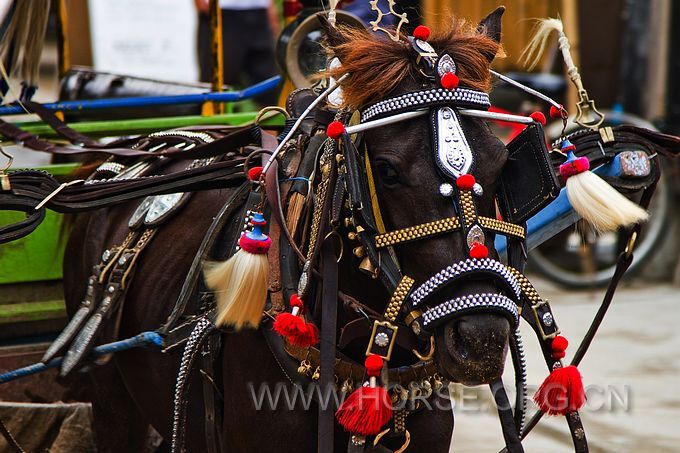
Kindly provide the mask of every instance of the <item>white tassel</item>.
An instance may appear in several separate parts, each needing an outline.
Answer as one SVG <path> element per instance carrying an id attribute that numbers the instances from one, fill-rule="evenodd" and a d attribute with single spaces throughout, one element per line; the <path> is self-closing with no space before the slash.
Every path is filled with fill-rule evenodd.
<path id="1" fill-rule="evenodd" d="M 581 217 L 588 222 L 599 232 L 615 231 L 620 227 L 627 227 L 648 219 L 648 213 L 638 205 L 626 198 L 605 181 L 589 170 L 589 161 L 584 157 L 577 158 L 572 151 L 576 148 L 566 139 L 562 145 L 562 150 L 567 153 L 567 161 L 560 166 L 560 173 L 566 181 L 567 196 L 572 206 Z"/>
<path id="2" fill-rule="evenodd" d="M 215 291 L 217 308 L 216 326 L 231 325 L 237 330 L 245 328 L 257 328 L 261 320 L 267 296 L 269 262 L 268 264 L 267 253 L 272 240 L 266 235 L 262 233 L 261 228 L 266 222 L 260 213 L 255 213 L 251 222 L 254 230 L 243 234 L 239 242 L 241 249 L 225 262 L 208 264 L 205 271 L 205 279 L 207 286 Z"/>

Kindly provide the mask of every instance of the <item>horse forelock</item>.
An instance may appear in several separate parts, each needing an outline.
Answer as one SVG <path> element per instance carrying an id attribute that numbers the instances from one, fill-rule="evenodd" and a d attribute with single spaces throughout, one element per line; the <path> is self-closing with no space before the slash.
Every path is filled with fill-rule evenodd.
<path id="1" fill-rule="evenodd" d="M 325 44 L 329 53 L 338 57 L 341 63 L 340 67 L 329 70 L 327 74 L 337 79 L 345 73 L 351 74 L 342 84 L 344 102 L 346 107 L 356 109 L 384 98 L 409 77 L 414 81 L 425 80 L 416 67 L 415 55 L 404 34 L 397 43 L 378 33 L 371 33 L 364 29 L 360 29 L 339 25 L 332 41 Z M 502 53 L 502 46 L 478 27 L 462 19 L 453 19 L 447 22 L 452 25 L 446 29 L 434 30 L 428 41 L 439 54 L 448 53 L 456 62 L 461 85 L 486 92 L 491 90 L 491 81 L 489 71 L 490 61 L 489 57 Z"/>

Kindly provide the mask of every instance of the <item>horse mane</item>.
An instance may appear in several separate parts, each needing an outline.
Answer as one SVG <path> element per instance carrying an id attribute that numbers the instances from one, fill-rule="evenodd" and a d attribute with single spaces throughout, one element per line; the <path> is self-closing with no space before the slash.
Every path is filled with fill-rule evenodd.
<path id="1" fill-rule="evenodd" d="M 383 99 L 408 77 L 417 80 L 420 76 L 415 63 L 415 54 L 403 34 L 398 42 L 387 39 L 384 35 L 342 25 L 338 25 L 334 33 L 334 39 L 327 40 L 326 47 L 329 53 L 336 56 L 341 60 L 342 66 L 328 71 L 325 75 L 338 78 L 345 73 L 351 73 L 342 85 L 345 106 L 352 108 L 359 108 L 373 102 Z M 448 29 L 434 31 L 428 41 L 438 53 L 448 53 L 456 62 L 461 85 L 486 92 L 490 91 L 491 85 L 489 70 L 490 62 L 496 54 L 503 54 L 501 45 L 493 39 L 485 34 L 483 30 L 462 19 L 451 19 Z"/>

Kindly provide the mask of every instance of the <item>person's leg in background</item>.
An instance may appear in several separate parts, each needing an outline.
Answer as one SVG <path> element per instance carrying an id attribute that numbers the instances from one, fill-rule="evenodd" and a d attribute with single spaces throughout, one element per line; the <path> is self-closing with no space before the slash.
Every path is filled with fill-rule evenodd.
<path id="1" fill-rule="evenodd" d="M 269 20 L 268 11 L 265 9 L 255 9 L 253 10 L 244 11 L 243 24 L 247 24 L 248 29 L 246 54 L 243 63 L 243 69 L 247 76 L 249 84 L 253 84 L 269 78 L 280 73 L 276 64 L 274 46 L 274 38 Z M 255 99 L 258 103 L 264 106 L 275 105 L 277 104 L 279 89 L 268 91 Z"/>

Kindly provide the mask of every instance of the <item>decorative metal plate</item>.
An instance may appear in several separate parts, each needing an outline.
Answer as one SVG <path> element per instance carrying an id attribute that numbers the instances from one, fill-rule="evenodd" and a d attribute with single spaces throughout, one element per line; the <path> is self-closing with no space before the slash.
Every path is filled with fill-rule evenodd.
<path id="1" fill-rule="evenodd" d="M 150 196 L 145 198 L 142 202 L 136 209 L 131 216 L 129 220 L 128 225 L 130 229 L 135 229 L 140 226 L 145 215 L 152 203 L 155 197 L 154 196 Z"/>
<path id="2" fill-rule="evenodd" d="M 471 167 L 473 162 L 473 156 L 469 145 L 466 139 L 457 114 L 451 107 L 441 107 L 436 112 L 436 160 L 440 168 L 446 173 L 455 179 L 461 175 L 467 173 Z"/>
<path id="3" fill-rule="evenodd" d="M 448 72 L 456 74 L 457 69 L 456 65 L 452 57 L 447 54 L 443 54 L 439 59 L 437 63 L 437 72 L 440 77 L 444 75 L 444 74 Z"/>
<path id="4" fill-rule="evenodd" d="M 181 202 L 189 198 L 186 193 L 175 193 L 171 194 L 160 195 L 153 197 L 153 201 L 148 210 L 144 220 L 145 225 L 150 226 L 154 226 L 162 222 L 166 218 L 182 204 Z"/>
<path id="5" fill-rule="evenodd" d="M 642 151 L 624 151 L 619 154 L 622 172 L 625 176 L 632 177 L 645 177 L 649 175 L 651 171 L 651 167 L 648 155 Z"/>

